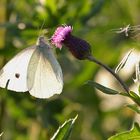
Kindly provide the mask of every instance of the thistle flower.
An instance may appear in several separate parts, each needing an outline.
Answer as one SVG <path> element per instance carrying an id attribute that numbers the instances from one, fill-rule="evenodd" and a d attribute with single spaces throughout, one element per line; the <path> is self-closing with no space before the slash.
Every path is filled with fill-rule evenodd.
<path id="1" fill-rule="evenodd" d="M 54 34 L 51 39 L 51 43 L 56 46 L 56 47 L 61 49 L 62 48 L 62 44 L 63 45 L 68 48 L 73 55 L 78 59 L 81 60 L 85 59 L 89 56 L 91 56 L 91 51 L 89 43 L 88 43 L 84 40 L 74 36 L 70 33 L 72 33 L 72 27 L 70 26 L 61 26 L 57 28 Z"/>
<path id="2" fill-rule="evenodd" d="M 57 28 L 54 34 L 51 39 L 51 43 L 56 46 L 56 47 L 61 49 L 63 45 L 69 49 L 70 51 L 77 59 L 82 60 L 86 59 L 95 63 L 104 68 L 114 76 L 122 86 L 127 93 L 129 94 L 129 90 L 127 86 L 115 72 L 107 66 L 92 56 L 91 52 L 91 48 L 89 44 L 89 43 L 82 39 L 72 35 L 72 30 L 73 30 L 71 26 L 70 26 L 64 25 L 66 26 L 61 26 Z"/>

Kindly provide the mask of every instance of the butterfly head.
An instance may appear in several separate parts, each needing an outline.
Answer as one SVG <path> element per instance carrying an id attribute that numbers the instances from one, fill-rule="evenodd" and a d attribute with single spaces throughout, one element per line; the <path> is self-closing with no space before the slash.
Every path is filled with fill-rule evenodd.
<path id="1" fill-rule="evenodd" d="M 40 36 L 38 39 L 36 44 L 40 46 L 42 46 L 46 44 L 46 41 L 44 36 Z"/>

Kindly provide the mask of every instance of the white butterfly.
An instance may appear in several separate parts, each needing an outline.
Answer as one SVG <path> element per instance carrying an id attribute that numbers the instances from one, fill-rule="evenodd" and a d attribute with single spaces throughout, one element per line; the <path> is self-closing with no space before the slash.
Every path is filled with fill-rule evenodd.
<path id="1" fill-rule="evenodd" d="M 52 52 L 51 48 L 46 42 L 44 38 L 45 37 L 39 37 L 36 45 L 23 50 L 7 63 L 0 72 L 0 87 L 4 88 L 7 87 L 7 89 L 12 90 L 18 92 L 24 92 L 29 91 L 30 94 L 35 97 L 40 98 L 48 98 L 54 95 L 55 94 L 59 94 L 62 92 L 63 84 L 63 77 L 61 68 L 55 57 Z"/>

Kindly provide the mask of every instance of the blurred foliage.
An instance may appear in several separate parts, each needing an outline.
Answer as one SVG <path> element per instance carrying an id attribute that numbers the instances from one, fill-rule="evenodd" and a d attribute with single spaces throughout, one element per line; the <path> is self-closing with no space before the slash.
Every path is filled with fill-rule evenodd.
<path id="1" fill-rule="evenodd" d="M 56 55 L 62 67 L 64 78 L 64 86 L 63 93 L 59 96 L 55 96 L 49 99 L 43 100 L 34 98 L 27 93 L 17 93 L 4 89 L 0 89 L 0 133 L 3 132 L 2 139 L 5 140 L 49 140 L 57 129 L 66 119 L 71 118 L 78 114 L 78 118 L 75 124 L 73 132 L 71 136 L 71 140 L 104 140 L 116 133 L 130 128 L 134 119 L 135 115 L 130 109 L 118 105 L 110 110 L 105 110 L 106 107 L 101 105 L 105 99 L 92 87 L 84 84 L 87 80 L 95 80 L 100 69 L 99 67 L 89 62 L 76 60 L 68 51 L 68 50 L 64 48 L 61 51 L 56 49 Z M 48 31 L 47 36 L 49 39 L 57 26 L 65 23 L 73 26 L 73 34 L 87 40 L 92 46 L 94 56 L 113 68 L 119 62 L 120 56 L 122 53 L 134 48 L 138 49 L 140 46 L 138 37 L 134 39 L 129 36 L 114 33 L 112 29 L 128 25 L 138 25 L 140 21 L 140 0 L 131 1 L 133 0 L 82 0 L 78 1 L 72 0 L 27 0 L 29 1 L 21 0 L 0 0 L 0 64 L 1 68 L 5 63 L 22 49 L 34 44 L 36 41 L 43 22 L 45 22 L 43 29 Z M 117 98 L 117 94 L 110 98 L 109 102 L 113 105 L 112 98 Z M 128 84 L 131 85 L 133 82 L 126 78 Z M 105 75 L 101 75 L 103 79 Z M 133 78 L 128 76 L 131 80 Z"/>

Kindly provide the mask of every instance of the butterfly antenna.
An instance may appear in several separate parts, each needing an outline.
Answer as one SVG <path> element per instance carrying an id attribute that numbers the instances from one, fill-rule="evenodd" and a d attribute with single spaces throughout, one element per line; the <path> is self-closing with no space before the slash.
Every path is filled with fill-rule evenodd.
<path id="1" fill-rule="evenodd" d="M 42 31 L 41 31 L 43 28 L 45 24 L 45 19 L 44 19 L 42 24 L 39 30 L 39 34 L 38 37 L 42 36 Z M 43 33 L 43 35 L 44 35 L 44 34 Z"/>

